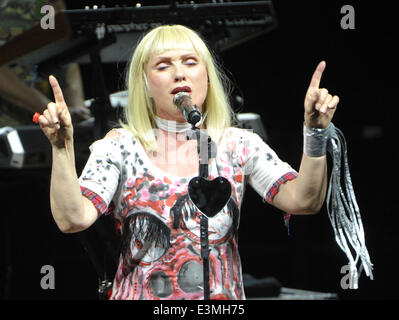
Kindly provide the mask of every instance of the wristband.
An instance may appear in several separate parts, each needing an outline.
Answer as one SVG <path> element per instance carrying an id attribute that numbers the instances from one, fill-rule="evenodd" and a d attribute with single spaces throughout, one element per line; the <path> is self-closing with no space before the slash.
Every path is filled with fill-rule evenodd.
<path id="1" fill-rule="evenodd" d="M 326 155 L 327 149 L 327 142 L 331 132 L 333 125 L 330 123 L 328 127 L 323 129 L 315 128 L 308 128 L 304 123 L 303 130 L 304 142 L 303 147 L 303 151 L 307 156 L 312 157 L 320 157 Z"/>

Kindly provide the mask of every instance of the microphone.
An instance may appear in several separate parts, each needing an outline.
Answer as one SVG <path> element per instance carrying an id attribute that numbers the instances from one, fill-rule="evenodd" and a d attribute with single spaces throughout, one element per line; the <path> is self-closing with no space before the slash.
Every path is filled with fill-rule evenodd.
<path id="1" fill-rule="evenodd" d="M 185 120 L 189 123 L 193 125 L 193 126 L 200 121 L 202 117 L 200 112 L 197 106 L 192 104 L 191 97 L 187 92 L 179 92 L 173 97 L 173 102 L 175 105 L 181 112 Z"/>

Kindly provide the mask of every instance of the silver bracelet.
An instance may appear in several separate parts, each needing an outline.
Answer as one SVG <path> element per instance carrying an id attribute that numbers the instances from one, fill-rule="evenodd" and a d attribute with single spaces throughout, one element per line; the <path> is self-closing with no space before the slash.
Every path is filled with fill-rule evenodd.
<path id="1" fill-rule="evenodd" d="M 303 147 L 303 151 L 307 156 L 312 157 L 320 157 L 326 155 L 327 147 L 327 142 L 331 132 L 334 126 L 331 122 L 328 127 L 323 129 L 315 128 L 308 128 L 304 123 L 303 130 L 304 142 Z"/>

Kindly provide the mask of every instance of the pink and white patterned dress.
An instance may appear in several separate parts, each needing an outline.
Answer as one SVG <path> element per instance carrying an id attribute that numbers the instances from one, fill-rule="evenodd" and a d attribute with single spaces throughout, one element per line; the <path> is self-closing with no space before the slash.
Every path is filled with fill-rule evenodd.
<path id="1" fill-rule="evenodd" d="M 200 211 L 188 198 L 188 183 L 192 177 L 179 177 L 165 173 L 151 162 L 142 145 L 130 132 L 124 129 L 118 129 L 120 136 L 95 141 L 90 147 L 91 155 L 79 179 L 82 193 L 91 200 L 99 211 L 104 214 L 112 213 L 120 225 L 122 244 L 118 266 L 109 299 L 203 299 L 203 274 L 200 241 Z M 209 180 L 223 175 L 232 185 L 232 194 L 224 209 L 208 220 L 209 226 L 209 239 L 210 293 L 211 299 L 245 299 L 237 237 L 241 204 L 243 199 L 245 186 L 248 182 L 266 201 L 271 202 L 278 189 L 279 185 L 296 177 L 297 173 L 291 166 L 280 160 L 276 154 L 258 135 L 246 130 L 235 128 L 229 128 L 225 132 L 217 148 L 217 154 L 209 166 Z"/>

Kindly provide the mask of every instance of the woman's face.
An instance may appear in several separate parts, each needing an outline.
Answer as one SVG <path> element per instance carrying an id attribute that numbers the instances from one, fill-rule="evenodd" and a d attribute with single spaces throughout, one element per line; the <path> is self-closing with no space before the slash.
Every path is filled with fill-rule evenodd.
<path id="1" fill-rule="evenodd" d="M 185 122 L 181 113 L 172 102 L 175 94 L 180 91 L 187 91 L 191 96 L 192 102 L 197 105 L 202 113 L 202 106 L 207 96 L 208 80 L 206 67 L 194 50 L 180 49 L 175 50 L 170 50 L 159 54 L 155 54 L 150 57 L 145 69 L 149 92 L 155 103 L 156 113 L 160 118 L 181 122 Z"/>

